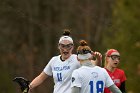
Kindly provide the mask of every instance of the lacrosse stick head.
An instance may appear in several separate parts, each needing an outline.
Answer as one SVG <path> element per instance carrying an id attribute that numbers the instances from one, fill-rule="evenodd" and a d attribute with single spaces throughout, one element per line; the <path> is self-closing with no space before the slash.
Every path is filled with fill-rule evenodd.
<path id="1" fill-rule="evenodd" d="M 20 87 L 22 92 L 24 93 L 28 93 L 29 89 L 29 83 L 31 82 L 26 79 L 22 77 L 16 77 L 12 80 L 17 83 L 18 83 L 18 84 Z"/>

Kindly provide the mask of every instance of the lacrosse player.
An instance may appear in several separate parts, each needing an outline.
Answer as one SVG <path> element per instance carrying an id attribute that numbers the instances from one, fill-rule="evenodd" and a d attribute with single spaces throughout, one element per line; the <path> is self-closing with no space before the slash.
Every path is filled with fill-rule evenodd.
<path id="1" fill-rule="evenodd" d="M 126 78 L 125 74 L 123 70 L 118 68 L 118 66 L 120 62 L 120 54 L 117 50 L 113 49 L 109 49 L 106 53 L 105 58 L 105 68 L 108 73 L 117 87 L 123 92 L 121 93 L 126 93 L 125 84 Z M 106 87 L 104 93 L 113 93 L 107 88 Z"/>
<path id="2" fill-rule="evenodd" d="M 69 30 L 65 30 L 62 37 L 60 37 L 58 45 L 58 48 L 60 52 L 60 55 L 52 57 L 52 58 L 46 66 L 40 75 L 35 78 L 30 84 L 29 87 L 30 85 L 30 90 L 31 90 L 39 85 L 49 76 L 53 76 L 54 82 L 55 83 L 53 93 L 71 93 L 71 77 L 73 70 L 74 70 L 80 67 L 80 64 L 78 60 L 77 59 L 77 55 L 73 54 L 72 53 L 74 46 L 73 40 L 71 36 L 70 38 L 70 32 Z M 98 62 L 99 64 L 100 60 L 99 61 L 101 54 L 97 52 L 93 55 L 96 55 L 97 56 L 97 60 L 94 62 L 92 63 L 96 63 Z"/>
<path id="3" fill-rule="evenodd" d="M 52 57 L 52 58 L 46 66 L 40 75 L 35 78 L 30 84 L 30 90 L 41 84 L 48 76 L 53 76 L 54 81 L 55 85 L 54 84 L 54 89 L 53 93 L 70 93 L 71 91 L 70 87 L 71 81 L 71 75 L 73 71 L 74 70 L 80 67 L 80 64 L 77 59 L 77 55 L 73 54 L 72 53 L 74 47 L 73 40 L 69 35 L 70 35 L 70 31 L 66 30 L 63 34 L 62 38 L 61 36 L 58 44 L 58 48 L 60 51 L 60 55 Z"/>
<path id="4" fill-rule="evenodd" d="M 72 82 L 71 81 L 71 86 L 72 90 L 71 93 L 103 93 L 105 87 L 109 87 L 110 90 L 114 93 L 121 93 L 121 92 L 113 82 L 105 69 L 98 66 L 93 65 L 91 61 L 92 57 L 92 51 L 89 46 L 88 47 L 86 41 L 82 40 L 80 41 L 80 45 L 77 49 L 77 54 L 78 60 L 79 60 L 81 65 L 83 65 L 80 68 L 73 71 L 71 80 Z"/>

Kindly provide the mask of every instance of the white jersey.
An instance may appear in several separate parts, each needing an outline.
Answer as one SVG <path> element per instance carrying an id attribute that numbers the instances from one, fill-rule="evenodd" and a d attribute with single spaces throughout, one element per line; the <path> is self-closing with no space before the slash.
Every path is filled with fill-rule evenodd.
<path id="1" fill-rule="evenodd" d="M 71 87 L 80 87 L 81 91 L 80 89 L 80 93 L 103 93 L 105 87 L 109 87 L 114 84 L 110 77 L 104 68 L 102 68 L 98 66 L 92 67 L 83 66 L 78 69 L 73 71 L 72 76 L 72 83 Z"/>
<path id="2" fill-rule="evenodd" d="M 70 56 L 67 60 L 63 61 L 61 61 L 60 56 L 61 55 L 57 56 L 56 56 L 52 58 L 44 69 L 44 71 L 47 75 L 52 76 L 53 76 L 54 82 L 55 84 L 53 93 L 71 93 L 71 78 L 72 72 L 76 69 L 80 67 L 80 64 L 78 60 L 77 59 L 77 55 L 74 54 Z"/>

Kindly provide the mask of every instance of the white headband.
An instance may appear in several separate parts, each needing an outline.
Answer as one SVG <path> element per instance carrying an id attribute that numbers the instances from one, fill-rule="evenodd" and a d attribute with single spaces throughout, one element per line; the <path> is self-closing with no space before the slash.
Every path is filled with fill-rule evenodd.
<path id="1" fill-rule="evenodd" d="M 91 53 L 86 53 L 88 54 L 78 54 L 77 58 L 78 56 L 78 59 L 83 60 L 84 60 L 88 59 L 92 57 Z"/>
<path id="2" fill-rule="evenodd" d="M 73 41 L 71 37 L 67 36 L 62 36 L 59 41 L 59 43 L 64 40 L 67 40 L 73 43 Z"/>

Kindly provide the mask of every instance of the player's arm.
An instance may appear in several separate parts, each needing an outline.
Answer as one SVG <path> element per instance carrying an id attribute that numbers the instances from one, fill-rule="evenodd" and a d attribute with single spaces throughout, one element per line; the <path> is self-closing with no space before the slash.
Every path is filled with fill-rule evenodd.
<path id="1" fill-rule="evenodd" d="M 72 74 L 71 82 L 72 80 L 71 85 L 71 93 L 80 93 L 81 86 L 81 82 L 80 81 L 82 80 L 80 80 L 78 72 L 75 70 L 74 70 Z"/>
<path id="2" fill-rule="evenodd" d="M 122 93 L 120 89 L 114 84 L 109 87 L 109 88 L 112 92 L 113 93 Z"/>
<path id="3" fill-rule="evenodd" d="M 122 93 L 126 93 L 125 85 L 125 81 L 121 83 L 120 89 Z"/>
<path id="4" fill-rule="evenodd" d="M 30 88 L 30 90 L 40 85 L 48 76 L 44 71 L 39 75 L 31 82 L 29 86 Z"/>
<path id="5" fill-rule="evenodd" d="M 39 75 L 30 83 L 29 88 L 30 86 L 30 91 L 34 88 L 40 85 L 47 77 L 52 76 L 52 70 L 51 66 L 52 62 L 55 62 L 53 61 L 54 59 L 53 57 L 46 66 L 40 75 Z"/>
<path id="6" fill-rule="evenodd" d="M 70 89 L 72 89 L 71 93 L 80 93 L 80 87 L 77 87 L 75 86 Z"/>

